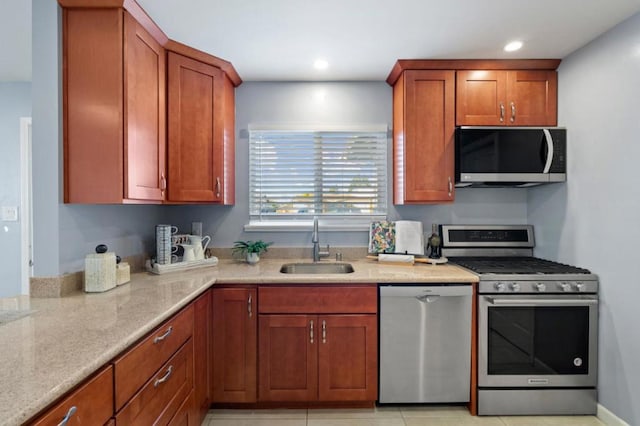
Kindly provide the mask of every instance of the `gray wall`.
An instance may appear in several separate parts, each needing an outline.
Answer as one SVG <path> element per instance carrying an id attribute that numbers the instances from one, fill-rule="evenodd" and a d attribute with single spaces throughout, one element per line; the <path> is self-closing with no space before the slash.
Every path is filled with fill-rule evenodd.
<path id="1" fill-rule="evenodd" d="M 31 84 L 23 82 L 15 83 L 0 83 L 0 183 L 0 206 L 20 206 L 21 195 L 20 178 L 20 117 L 31 117 Z M 21 282 L 20 255 L 22 212 L 19 210 L 19 222 L 0 222 L 0 297 L 14 296 L 21 293 Z"/>
<path id="2" fill-rule="evenodd" d="M 162 221 L 162 207 L 141 205 L 109 206 L 66 205 L 62 203 L 63 191 L 62 161 L 61 88 L 61 68 L 60 43 L 61 37 L 59 9 L 57 2 L 33 0 L 33 144 L 34 264 L 35 276 L 54 276 L 83 269 L 85 255 L 93 251 L 97 244 L 106 243 L 110 249 L 123 257 L 153 251 L 154 224 Z"/>
<path id="3" fill-rule="evenodd" d="M 640 262 L 638 247 L 640 236 L 639 214 L 640 208 L 640 142 L 640 25 L 640 13 L 628 20 L 563 60 L 559 72 L 559 124 L 568 128 L 568 180 L 566 185 L 541 188 L 530 191 L 528 201 L 528 221 L 536 226 L 538 240 L 537 255 L 588 268 L 600 276 L 599 402 L 630 424 L 640 424 L 640 341 L 638 330 L 640 290 L 637 267 Z"/>
<path id="4" fill-rule="evenodd" d="M 191 221 L 202 221 L 205 234 L 212 235 L 214 247 L 230 247 L 238 239 L 262 239 L 275 242 L 278 246 L 310 246 L 310 232 L 288 232 L 284 233 L 266 232 L 244 232 L 243 227 L 249 220 L 248 191 L 248 140 L 246 130 L 250 124 L 334 124 L 338 125 L 359 124 L 387 124 L 391 129 L 392 117 L 392 88 L 383 82 L 246 82 L 236 89 L 236 206 L 176 206 L 168 208 L 170 221 L 184 230 L 189 230 Z M 393 220 L 402 219 L 423 221 L 426 231 L 432 223 L 525 223 L 527 211 L 526 204 L 526 189 L 466 189 L 457 191 L 455 204 L 439 206 L 393 206 L 391 188 L 389 183 L 389 218 Z M 322 232 L 321 243 L 336 246 L 365 246 L 368 240 L 366 231 L 348 232 Z M 389 140 L 389 170 L 391 174 L 391 140 Z"/>

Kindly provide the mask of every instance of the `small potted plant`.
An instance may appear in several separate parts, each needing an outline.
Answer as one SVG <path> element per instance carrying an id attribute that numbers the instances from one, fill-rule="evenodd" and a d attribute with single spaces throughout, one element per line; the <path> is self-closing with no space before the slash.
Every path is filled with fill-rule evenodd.
<path id="1" fill-rule="evenodd" d="M 233 252 L 234 254 L 238 253 L 246 257 L 246 261 L 250 264 L 254 264 L 258 262 L 260 254 L 268 251 L 268 247 L 273 244 L 272 242 L 266 243 L 260 239 L 256 241 L 235 241 L 234 243 Z"/>

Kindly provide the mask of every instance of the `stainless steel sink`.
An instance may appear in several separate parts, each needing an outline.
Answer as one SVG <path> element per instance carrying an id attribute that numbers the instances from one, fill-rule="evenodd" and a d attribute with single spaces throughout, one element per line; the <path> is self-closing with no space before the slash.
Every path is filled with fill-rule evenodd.
<path id="1" fill-rule="evenodd" d="M 290 263 L 288 264 L 283 264 L 280 270 L 281 273 L 292 274 L 345 274 L 354 272 L 353 266 L 348 263 Z"/>

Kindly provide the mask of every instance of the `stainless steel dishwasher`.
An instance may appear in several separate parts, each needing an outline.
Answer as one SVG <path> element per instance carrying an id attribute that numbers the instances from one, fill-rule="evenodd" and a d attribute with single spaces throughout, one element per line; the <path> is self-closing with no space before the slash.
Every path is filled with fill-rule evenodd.
<path id="1" fill-rule="evenodd" d="M 468 284 L 448 284 L 420 285 L 398 284 L 388 285 L 380 284 L 380 366 L 379 403 L 425 403 L 468 402 L 470 397 L 470 383 L 472 287 Z"/>

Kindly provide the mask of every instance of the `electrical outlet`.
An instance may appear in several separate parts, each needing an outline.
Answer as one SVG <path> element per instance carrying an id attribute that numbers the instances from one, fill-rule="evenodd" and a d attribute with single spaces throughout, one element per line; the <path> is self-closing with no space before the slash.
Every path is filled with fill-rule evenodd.
<path id="1" fill-rule="evenodd" d="M 2 206 L 1 213 L 2 221 L 18 221 L 18 206 Z"/>

